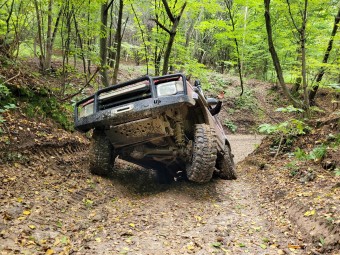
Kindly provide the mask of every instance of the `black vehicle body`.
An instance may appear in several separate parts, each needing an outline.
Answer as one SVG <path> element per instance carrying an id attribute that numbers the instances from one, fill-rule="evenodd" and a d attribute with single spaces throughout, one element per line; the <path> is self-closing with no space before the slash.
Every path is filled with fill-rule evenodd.
<path id="1" fill-rule="evenodd" d="M 235 167 L 232 157 L 230 146 L 217 115 L 221 107 L 221 103 L 215 99 L 205 97 L 198 81 L 193 87 L 183 74 L 174 74 L 156 77 L 146 76 L 99 90 L 93 95 L 82 100 L 75 105 L 75 129 L 84 132 L 94 129 L 91 156 L 91 164 L 90 168 L 93 173 L 103 175 L 109 174 L 113 169 L 114 160 L 118 156 L 123 159 L 145 167 L 156 169 L 161 173 L 175 175 L 181 172 L 190 180 L 197 182 L 206 182 L 210 180 L 214 172 L 218 174 L 224 179 L 236 179 Z"/>

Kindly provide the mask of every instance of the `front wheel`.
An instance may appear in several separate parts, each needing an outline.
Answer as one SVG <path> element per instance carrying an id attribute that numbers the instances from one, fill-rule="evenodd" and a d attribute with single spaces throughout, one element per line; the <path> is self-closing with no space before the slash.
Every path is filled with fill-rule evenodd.
<path id="1" fill-rule="evenodd" d="M 194 141 L 193 146 L 193 150 L 191 160 L 186 170 L 187 174 L 187 178 L 191 181 L 199 183 L 204 183 L 210 181 L 212 177 L 213 173 L 215 169 L 215 164 L 217 155 L 215 139 L 215 134 L 213 130 L 211 130 L 210 126 L 205 124 L 196 124 L 195 127 Z"/>
<path id="2" fill-rule="evenodd" d="M 216 168 L 219 170 L 218 175 L 221 179 L 228 180 L 233 180 L 237 179 L 236 168 L 231 151 L 230 147 L 227 145 L 225 145 L 224 152 L 224 154 L 220 153 L 218 153 L 218 155 L 216 163 Z"/>
<path id="3" fill-rule="evenodd" d="M 90 172 L 97 175 L 104 176 L 108 176 L 112 173 L 114 162 L 116 156 L 114 152 L 114 149 L 111 143 L 103 131 L 95 129 L 93 133 L 90 150 Z"/>

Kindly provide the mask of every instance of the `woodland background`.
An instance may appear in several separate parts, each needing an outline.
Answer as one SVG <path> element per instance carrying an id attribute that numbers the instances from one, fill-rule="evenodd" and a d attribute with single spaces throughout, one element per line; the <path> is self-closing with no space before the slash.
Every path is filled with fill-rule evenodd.
<path id="1" fill-rule="evenodd" d="M 207 72 L 212 69 L 222 73 L 234 74 L 239 76 L 242 88 L 244 79 L 254 78 L 265 81 L 277 81 L 281 86 L 286 96 L 295 107 L 305 108 L 308 116 L 308 106 L 312 105 L 318 86 L 330 87 L 339 91 L 340 75 L 340 36 L 337 32 L 339 24 L 340 9 L 338 0 L 289 0 L 285 1 L 231 0 L 187 0 L 156 0 L 152 1 L 114 0 L 110 1 L 90 0 L 81 1 L 73 0 L 60 1 L 56 0 L 0 0 L 0 53 L 2 60 L 6 59 L 15 62 L 28 58 L 36 60 L 42 74 L 54 72 L 63 79 L 63 85 L 55 92 L 60 98 L 76 89 L 68 81 L 69 75 L 80 67 L 82 71 L 79 75 L 86 88 L 92 81 L 92 77 L 99 71 L 103 87 L 118 82 L 119 66 L 122 61 L 142 65 L 146 74 L 158 75 L 176 71 L 181 71 L 201 79 L 208 87 Z M 286 87 L 286 83 L 296 84 L 290 90 Z M 303 98 L 299 98 L 299 88 Z"/>

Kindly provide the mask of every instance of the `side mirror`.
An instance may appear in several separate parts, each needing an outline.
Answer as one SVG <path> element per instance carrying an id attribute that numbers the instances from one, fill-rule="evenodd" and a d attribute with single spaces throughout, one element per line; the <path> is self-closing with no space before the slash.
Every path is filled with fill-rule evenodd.
<path id="1" fill-rule="evenodd" d="M 200 80 L 195 80 L 194 85 L 196 87 L 200 87 L 201 83 L 200 85 Z"/>
<path id="2" fill-rule="evenodd" d="M 217 99 L 213 98 L 207 98 L 207 103 L 210 107 L 211 106 L 218 104 L 219 101 Z"/>
<path id="3" fill-rule="evenodd" d="M 214 107 L 210 109 L 209 110 L 212 115 L 213 116 L 217 114 L 221 111 L 222 103 L 222 101 L 220 101 L 214 98 L 209 98 L 208 97 L 207 102 L 209 106 L 213 106 L 214 104 Z"/>

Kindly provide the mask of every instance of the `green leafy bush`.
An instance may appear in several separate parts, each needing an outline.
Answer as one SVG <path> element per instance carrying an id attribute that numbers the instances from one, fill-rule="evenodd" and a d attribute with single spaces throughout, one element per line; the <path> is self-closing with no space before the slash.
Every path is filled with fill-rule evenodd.
<path id="1" fill-rule="evenodd" d="M 5 85 L 0 83 L 0 124 L 4 122 L 5 122 L 5 120 L 2 115 L 4 113 L 12 109 L 16 108 L 16 105 L 12 102 L 14 102 L 13 98 L 12 98 L 10 90 Z M 1 135 L 2 131 L 0 128 L 0 133 Z"/>
<path id="2" fill-rule="evenodd" d="M 236 97 L 235 104 L 236 108 L 241 109 L 255 111 L 253 110 L 257 109 L 257 102 L 253 90 L 246 90 L 243 94 L 243 95 L 237 98 Z"/>
<path id="3" fill-rule="evenodd" d="M 237 129 L 237 125 L 231 121 L 226 119 L 224 121 L 224 125 L 233 133 L 235 133 Z"/>
<path id="4" fill-rule="evenodd" d="M 273 134 L 281 134 L 287 136 L 292 136 L 306 134 L 311 128 L 304 122 L 300 120 L 296 119 L 290 119 L 290 120 L 276 124 L 271 124 L 265 123 L 260 125 L 259 128 L 259 132 L 262 133 L 270 135 Z"/>
<path id="5" fill-rule="evenodd" d="M 313 150 L 308 153 L 307 153 L 303 150 L 299 148 L 298 148 L 294 151 L 294 155 L 297 159 L 302 160 L 312 160 L 317 161 L 321 160 L 326 156 L 327 152 L 327 148 L 325 145 L 322 145 L 315 147 Z"/>

